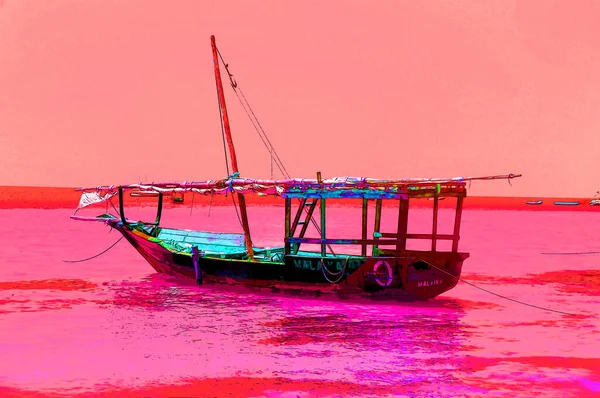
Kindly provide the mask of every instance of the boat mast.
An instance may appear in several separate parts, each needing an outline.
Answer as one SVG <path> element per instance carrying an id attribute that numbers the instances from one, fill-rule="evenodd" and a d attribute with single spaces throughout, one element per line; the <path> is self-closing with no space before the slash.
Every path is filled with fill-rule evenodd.
<path id="1" fill-rule="evenodd" d="M 227 112 L 224 94 L 220 72 L 219 63 L 219 56 L 214 35 L 211 35 L 211 43 L 213 56 L 215 77 L 219 102 L 219 106 L 221 110 L 223 125 L 228 146 L 231 162 L 233 175 L 239 173 L 235 151 L 231 134 L 230 126 Z M 254 259 L 254 253 L 251 239 L 244 195 L 237 193 L 239 203 L 241 219 L 245 237 L 245 241 L 249 257 L 252 262 Z"/>

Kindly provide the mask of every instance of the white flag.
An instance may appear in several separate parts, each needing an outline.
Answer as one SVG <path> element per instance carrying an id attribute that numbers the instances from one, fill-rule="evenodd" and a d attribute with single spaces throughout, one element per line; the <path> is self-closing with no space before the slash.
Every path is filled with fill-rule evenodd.
<path id="1" fill-rule="evenodd" d="M 117 194 L 117 191 L 108 191 L 103 197 L 99 191 L 93 192 L 83 192 L 77 209 L 83 208 L 92 204 L 104 202 Z"/>

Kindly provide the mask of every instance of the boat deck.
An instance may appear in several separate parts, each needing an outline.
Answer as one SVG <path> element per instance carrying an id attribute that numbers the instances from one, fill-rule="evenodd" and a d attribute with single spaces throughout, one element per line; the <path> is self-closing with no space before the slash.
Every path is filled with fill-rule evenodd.
<path id="1" fill-rule="evenodd" d="M 207 257 L 228 258 L 245 258 L 248 254 L 243 233 L 223 233 L 160 228 L 157 237 L 151 240 L 161 241 L 184 252 L 191 252 L 191 248 L 194 246 Z M 277 246 L 264 248 L 254 247 L 254 253 L 257 260 L 265 260 L 273 262 L 282 262 L 283 258 L 284 246 Z M 322 257 L 320 252 L 302 251 L 298 251 L 295 256 L 306 257 Z M 348 255 L 338 256 L 328 253 L 326 257 L 336 258 L 341 257 L 360 257 L 362 256 Z M 281 252 L 281 256 L 273 256 Z"/>
<path id="2" fill-rule="evenodd" d="M 191 248 L 194 246 L 207 257 L 230 258 L 245 258 L 248 254 L 243 233 L 223 233 L 160 228 L 158 233 L 156 239 L 172 245 L 173 243 L 185 252 L 191 252 Z M 283 252 L 284 246 L 279 247 L 265 248 L 254 247 L 254 252 L 257 257 L 270 259 L 273 254 Z"/>

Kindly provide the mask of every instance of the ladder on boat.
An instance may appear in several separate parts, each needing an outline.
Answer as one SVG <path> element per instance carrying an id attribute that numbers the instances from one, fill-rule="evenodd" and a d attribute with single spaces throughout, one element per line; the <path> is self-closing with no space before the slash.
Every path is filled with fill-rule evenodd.
<path id="1" fill-rule="evenodd" d="M 319 199 L 317 198 L 302 198 L 293 222 L 290 229 L 290 237 L 304 238 L 304 237 Z M 299 249 L 300 243 L 292 245 L 291 254 L 294 255 L 298 253 Z M 301 228 L 298 236 L 295 236 L 296 229 L 301 225 Z M 301 220 L 303 215 L 306 216 Z"/>

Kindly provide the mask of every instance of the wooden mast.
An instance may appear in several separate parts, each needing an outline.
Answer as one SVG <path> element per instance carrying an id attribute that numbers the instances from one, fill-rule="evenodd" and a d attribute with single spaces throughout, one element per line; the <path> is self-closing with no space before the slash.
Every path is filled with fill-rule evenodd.
<path id="1" fill-rule="evenodd" d="M 239 172 L 230 127 L 226 106 L 219 65 L 218 54 L 214 35 L 211 35 L 211 43 L 213 56 L 215 77 L 216 81 L 218 97 L 222 115 L 222 120 L 228 146 L 232 168 L 234 174 Z M 244 231 L 246 247 L 247 247 L 249 257 L 252 262 L 254 259 L 254 253 L 251 239 L 244 195 L 237 193 L 241 215 L 242 225 Z"/>

